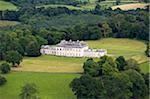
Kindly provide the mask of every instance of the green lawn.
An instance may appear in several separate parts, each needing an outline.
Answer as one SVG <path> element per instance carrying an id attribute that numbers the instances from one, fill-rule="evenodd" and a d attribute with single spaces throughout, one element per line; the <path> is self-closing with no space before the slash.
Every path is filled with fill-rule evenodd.
<path id="1" fill-rule="evenodd" d="M 149 62 L 145 62 L 145 63 L 140 64 L 141 71 L 144 73 L 146 73 L 150 72 L 149 69 Z"/>
<path id="2" fill-rule="evenodd" d="M 13 68 L 13 70 L 20 71 L 28 71 L 45 72 L 58 72 L 73 73 L 82 72 L 83 70 L 82 65 L 83 67 L 84 60 L 85 62 L 87 58 L 76 58 L 62 57 L 46 55 L 42 55 L 42 56 L 34 58 L 25 57 L 23 61 L 20 66 L 21 67 L 15 68 Z M 109 39 L 105 39 L 93 41 L 87 41 L 88 45 L 89 43 L 90 48 L 102 48 L 107 49 L 109 54 L 114 55 L 111 57 L 117 57 L 121 55 L 125 56 L 126 59 L 132 58 L 138 61 L 138 63 L 142 63 L 146 61 L 147 61 L 148 58 L 144 55 L 144 52 L 146 48 L 146 45 L 142 42 L 135 40 L 127 39 L 123 39 L 107 38 Z M 97 58 L 96 60 L 98 60 Z"/>
<path id="3" fill-rule="evenodd" d="M 6 21 L 0 20 L 0 27 L 11 26 L 13 26 L 19 24 L 19 22 L 15 21 Z"/>
<path id="4" fill-rule="evenodd" d="M 17 7 L 13 4 L 9 2 L 1 1 L 0 2 L 0 10 L 17 10 Z"/>
<path id="5" fill-rule="evenodd" d="M 1 86 L 0 91 L 0 99 L 19 99 L 18 96 L 18 95 L 20 92 L 22 86 L 26 83 L 35 83 L 37 86 L 39 90 L 39 95 L 41 98 L 42 99 L 75 99 L 75 95 L 74 97 L 73 93 L 69 87 L 70 82 L 75 78 L 81 76 L 78 74 L 58 74 L 40 73 L 22 72 L 13 72 L 11 73 L 6 75 L 6 77 L 8 81 L 4 86 Z"/>
<path id="6" fill-rule="evenodd" d="M 88 45 L 89 43 L 90 48 L 100 48 L 107 49 L 109 54 L 112 54 L 114 56 L 121 56 L 119 55 L 125 56 L 128 60 L 128 58 L 132 58 L 136 60 L 140 63 L 147 61 L 147 57 L 146 57 L 144 52 L 146 49 L 146 45 L 144 44 L 145 43 L 137 40 L 125 39 L 107 38 L 109 39 L 105 39 L 94 41 L 87 41 Z"/>

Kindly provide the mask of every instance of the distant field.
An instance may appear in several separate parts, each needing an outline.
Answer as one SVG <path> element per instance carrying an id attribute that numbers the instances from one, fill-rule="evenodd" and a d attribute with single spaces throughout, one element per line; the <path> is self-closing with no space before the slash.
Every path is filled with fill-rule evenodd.
<path id="1" fill-rule="evenodd" d="M 9 26 L 13 26 L 19 24 L 19 22 L 15 21 L 6 21 L 0 20 L 0 27 Z"/>
<path id="2" fill-rule="evenodd" d="M 54 8 L 59 7 L 65 7 L 72 10 L 91 10 L 95 9 L 96 4 L 99 3 L 97 4 L 101 5 L 102 10 L 103 9 L 111 7 L 116 5 L 116 0 L 109 0 L 103 1 L 98 3 L 97 0 L 89 0 L 89 3 L 85 4 L 86 5 L 81 4 L 81 6 L 79 3 L 78 7 L 69 5 L 54 4 L 43 5 L 39 6 L 37 6 L 38 8 L 41 7 L 46 7 L 44 8 L 50 7 Z M 135 3 L 139 3 L 139 1 L 137 0 L 121 0 L 120 5 L 127 4 Z M 78 0 L 81 1 L 83 0 Z"/>
<path id="3" fill-rule="evenodd" d="M 61 7 L 65 7 L 69 9 L 76 10 L 84 10 L 82 8 L 69 5 L 65 5 L 55 4 L 48 4 L 50 5 L 37 6 L 37 8 L 43 7 L 47 8 L 50 7 L 54 8 Z"/>
<path id="4" fill-rule="evenodd" d="M 144 73 L 150 73 L 149 68 L 150 64 L 149 66 L 149 62 L 145 62 L 145 63 L 140 64 L 141 71 Z"/>
<path id="5" fill-rule="evenodd" d="M 147 6 L 149 4 L 136 3 L 132 3 L 134 4 L 127 4 L 115 6 L 112 7 L 113 10 L 119 8 L 123 10 L 130 10 L 140 8 L 140 9 L 144 9 L 146 5 Z"/>
<path id="6" fill-rule="evenodd" d="M 9 2 L 2 1 L 0 0 L 0 10 L 17 10 L 17 7 L 13 4 Z"/>
<path id="7" fill-rule="evenodd" d="M 11 73 L 6 75 L 6 77 L 8 81 L 6 84 L 6 85 L 0 87 L 0 99 L 19 99 L 18 96 L 20 94 L 21 88 L 25 83 L 35 83 L 37 85 L 39 93 L 39 95 L 41 98 L 42 99 L 76 99 L 73 93 L 69 87 L 70 82 L 75 78 L 81 76 L 78 74 L 58 74 L 40 73 L 22 72 L 13 72 Z"/>
<path id="8" fill-rule="evenodd" d="M 82 67 L 84 62 L 88 58 L 72 58 L 62 57 L 46 55 L 41 56 L 36 58 L 31 58 L 25 57 L 20 67 L 14 69 L 14 70 L 19 71 L 30 71 L 47 72 L 57 72 L 74 73 L 78 73 L 83 71 Z M 135 40 L 126 39 L 122 39 L 108 38 L 109 39 L 105 39 L 93 41 L 87 41 L 88 45 L 89 43 L 90 48 L 102 48 L 107 49 L 109 54 L 113 55 L 113 57 L 116 57 L 121 55 L 125 56 L 126 59 L 132 58 L 136 60 L 140 63 L 147 61 L 147 57 L 144 54 L 145 48 L 146 50 L 146 45 L 142 42 Z M 98 60 L 97 58 L 96 60 Z"/>

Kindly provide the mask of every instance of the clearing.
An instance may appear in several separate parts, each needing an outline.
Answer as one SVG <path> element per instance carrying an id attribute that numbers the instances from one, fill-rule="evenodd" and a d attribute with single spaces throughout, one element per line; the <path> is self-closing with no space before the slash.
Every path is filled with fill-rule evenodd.
<path id="1" fill-rule="evenodd" d="M 82 65 L 83 67 L 83 64 L 86 60 L 88 58 L 76 58 L 62 57 L 46 55 L 42 55 L 42 56 L 34 58 L 30 57 L 25 57 L 23 61 L 20 66 L 20 67 L 17 68 L 13 68 L 13 70 L 18 71 L 29 71 L 42 72 L 46 72 L 61 73 L 59 72 L 68 73 L 81 73 L 83 70 Z M 90 48 L 100 48 L 107 49 L 109 54 L 113 55 L 113 57 L 121 56 L 119 55 L 125 56 L 126 59 L 132 58 L 138 61 L 139 64 L 147 61 L 148 59 L 145 55 L 144 50 L 145 52 L 146 46 L 143 42 L 135 40 L 127 39 L 122 39 L 110 38 L 106 38 L 108 39 L 104 39 L 92 41 L 85 41 L 89 44 Z M 98 58 L 95 59 L 98 60 Z"/>
<path id="2" fill-rule="evenodd" d="M 20 23 L 16 21 L 12 21 L 0 20 L 0 27 L 11 26 L 13 26 L 18 24 Z"/>
<path id="3" fill-rule="evenodd" d="M 17 10 L 17 7 L 13 4 L 11 2 L 1 1 L 0 2 L 0 10 Z"/>
<path id="4" fill-rule="evenodd" d="M 119 8 L 122 10 L 131 10 L 139 8 L 141 9 L 145 9 L 146 6 L 150 4 L 146 4 L 142 3 L 144 4 L 140 3 L 134 3 L 132 4 L 127 4 L 115 6 L 112 7 L 113 10 Z"/>

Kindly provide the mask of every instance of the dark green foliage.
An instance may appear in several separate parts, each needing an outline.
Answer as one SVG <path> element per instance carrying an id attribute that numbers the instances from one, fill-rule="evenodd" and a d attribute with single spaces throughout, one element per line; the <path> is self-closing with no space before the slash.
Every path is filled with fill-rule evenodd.
<path id="1" fill-rule="evenodd" d="M 84 61 L 83 70 L 84 68 L 84 73 L 87 74 L 91 75 L 92 76 L 97 76 L 98 74 L 98 63 L 97 63 L 92 59 L 88 59 L 85 63 Z"/>
<path id="2" fill-rule="evenodd" d="M 26 83 L 28 84 L 25 84 L 22 88 L 21 93 L 19 95 L 20 99 L 39 99 L 39 97 L 37 95 L 38 91 L 37 90 L 37 86 L 34 84 Z"/>
<path id="3" fill-rule="evenodd" d="M 88 2 L 88 0 L 8 0 L 10 1 L 17 5 L 22 6 L 24 6 L 24 4 L 29 4 L 27 5 L 35 4 L 33 5 L 47 4 L 61 4 L 74 5 L 75 6 L 79 4 L 84 4 Z"/>
<path id="4" fill-rule="evenodd" d="M 116 58 L 116 61 L 115 59 L 117 66 L 118 70 L 120 71 L 124 70 L 126 65 L 127 65 L 125 58 L 122 56 L 118 56 L 120 57 Z"/>
<path id="5" fill-rule="evenodd" d="M 4 63 L 0 65 L 0 69 L 1 73 L 5 74 L 9 72 L 10 72 L 11 69 L 9 64 L 8 63 Z"/>
<path id="6" fill-rule="evenodd" d="M 84 73 L 86 73 L 79 78 L 77 78 L 72 81 L 70 86 L 77 97 L 77 99 L 131 99 L 129 98 L 136 99 L 144 99 L 148 96 L 149 78 L 149 74 L 143 74 L 143 77 L 141 73 L 140 74 L 140 70 L 137 66 L 137 62 L 136 61 L 131 59 L 126 62 L 124 58 L 124 57 L 121 56 L 117 58 L 115 62 L 113 60 L 111 57 L 105 56 L 103 58 L 102 56 L 98 62 L 96 62 L 92 59 L 91 58 L 87 60 L 84 64 L 83 69 L 84 67 Z M 119 70 L 121 66 L 121 71 L 117 71 L 117 68 L 115 63 L 116 61 L 118 65 L 119 62 Z"/>
<path id="7" fill-rule="evenodd" d="M 105 86 L 105 89 L 107 93 L 107 98 L 105 99 L 129 99 L 132 95 L 132 91 L 131 93 L 130 88 L 132 88 L 132 83 L 129 78 L 128 75 L 127 75 L 123 73 L 118 73 L 111 76 L 104 76 L 102 77 L 104 86 Z"/>
<path id="8" fill-rule="evenodd" d="M 100 61 L 98 61 L 99 67 L 99 75 L 110 75 L 115 72 L 118 72 L 117 66 L 115 62 L 112 57 L 104 56 L 100 58 Z"/>
<path id="9" fill-rule="evenodd" d="M 149 73 L 147 73 L 143 75 L 145 82 L 145 83 L 149 88 L 150 82 L 149 81 L 150 77 L 149 79 L 150 75 Z"/>
<path id="10" fill-rule="evenodd" d="M 31 42 L 25 47 L 27 48 L 26 53 L 27 51 L 27 56 L 33 57 L 40 56 L 41 55 L 40 51 L 40 47 L 38 43 L 39 42 L 33 42 L 35 41 Z"/>
<path id="11" fill-rule="evenodd" d="M 4 85 L 7 81 L 6 78 L 0 75 L 0 86 Z"/>
<path id="12" fill-rule="evenodd" d="M 104 87 L 102 81 L 96 80 L 98 79 L 93 79 L 93 78 L 87 75 L 85 75 L 81 76 L 81 77 L 77 79 L 77 78 L 73 80 L 71 84 L 70 83 L 70 88 L 71 86 L 73 91 L 77 97 L 77 99 L 102 99 L 100 98 L 104 99 L 106 92 L 104 89 Z"/>
<path id="13" fill-rule="evenodd" d="M 16 65 L 18 66 L 21 62 L 23 58 L 21 54 L 20 54 L 16 51 L 8 51 L 6 55 L 6 61 L 10 63 L 12 63 L 13 66 L 17 66 Z"/>
<path id="14" fill-rule="evenodd" d="M 127 71 L 126 70 L 126 74 L 128 74 L 129 78 L 133 85 L 134 86 L 130 89 L 133 94 L 132 98 L 133 97 L 136 99 L 140 99 L 146 96 L 147 94 L 148 96 L 147 92 L 148 94 L 148 88 L 145 83 L 145 81 L 142 75 L 136 71 L 131 69 Z"/>
<path id="15" fill-rule="evenodd" d="M 150 57 L 150 51 L 149 53 L 150 50 L 150 46 L 149 48 L 150 44 L 148 42 L 145 53 L 147 57 Z"/>
<path id="16" fill-rule="evenodd" d="M 127 60 L 127 66 L 125 68 L 126 70 L 131 69 L 133 69 L 139 72 L 140 72 L 140 68 L 136 60 L 132 59 L 128 59 L 130 60 Z"/>
<path id="17" fill-rule="evenodd" d="M 116 0 L 116 5 L 119 5 L 121 2 L 121 0 Z"/>

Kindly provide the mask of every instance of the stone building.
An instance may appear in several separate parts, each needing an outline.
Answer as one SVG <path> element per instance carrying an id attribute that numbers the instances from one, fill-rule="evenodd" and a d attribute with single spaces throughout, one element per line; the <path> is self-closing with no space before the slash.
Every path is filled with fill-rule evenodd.
<path id="1" fill-rule="evenodd" d="M 74 41 L 70 41 L 72 40 L 68 41 L 62 40 L 60 43 L 55 46 L 45 45 L 44 47 L 44 44 L 41 48 L 40 52 L 43 54 L 54 55 L 59 56 L 74 57 L 100 57 L 106 55 L 107 55 L 107 50 L 103 49 L 90 49 L 88 48 L 88 44 L 84 42 Z"/>

